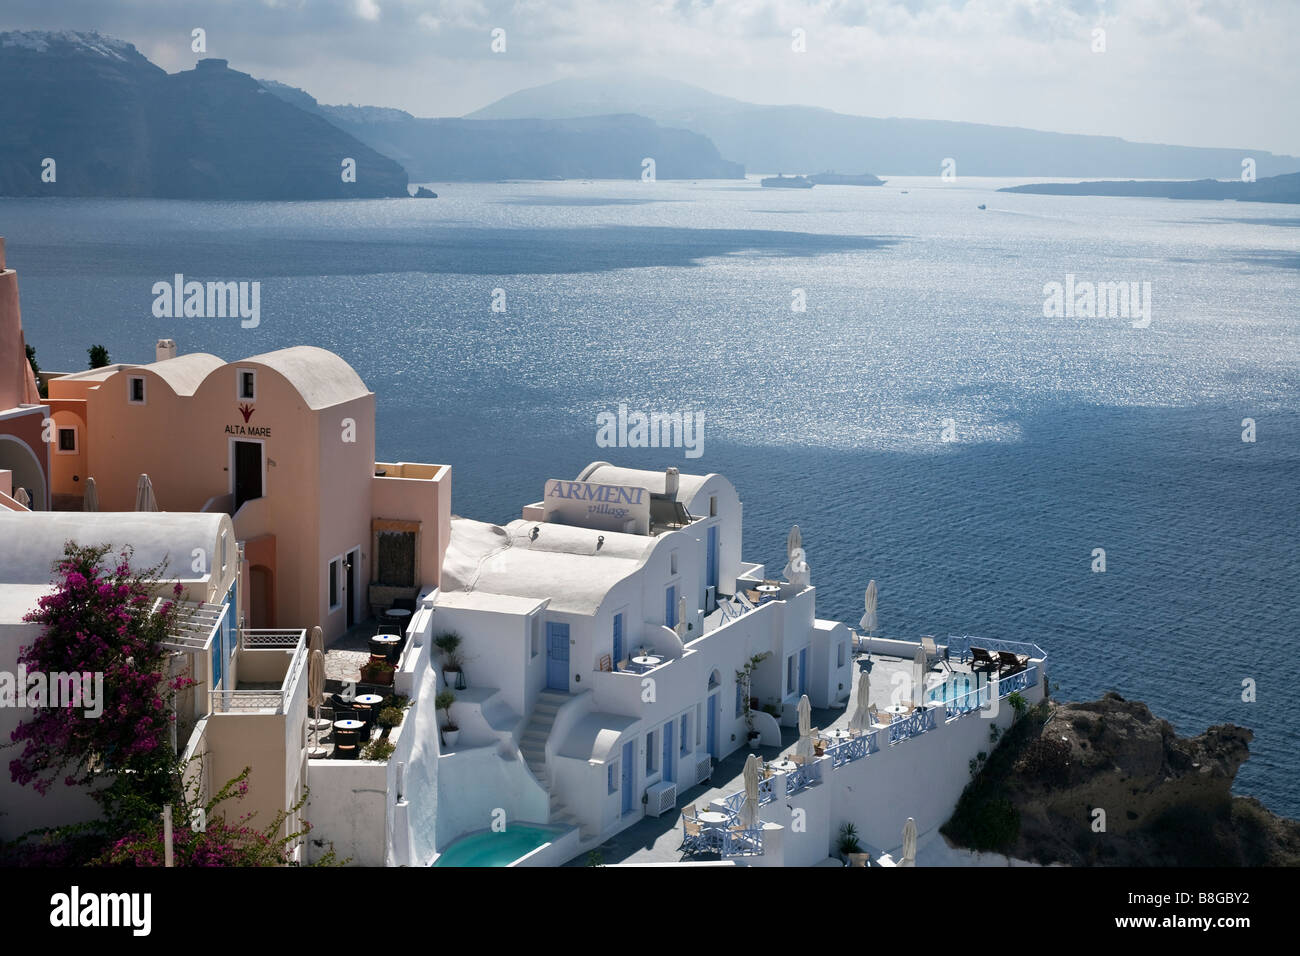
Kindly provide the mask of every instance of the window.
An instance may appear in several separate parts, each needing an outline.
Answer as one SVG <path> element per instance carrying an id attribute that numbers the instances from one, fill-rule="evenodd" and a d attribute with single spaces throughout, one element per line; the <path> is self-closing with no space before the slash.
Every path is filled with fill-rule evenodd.
<path id="1" fill-rule="evenodd" d="M 670 628 L 675 628 L 677 624 L 677 603 L 676 590 L 675 586 L 669 586 L 666 591 L 665 616 L 665 625 Z"/>
<path id="2" fill-rule="evenodd" d="M 738 679 L 736 683 L 735 708 L 735 717 L 739 719 L 745 715 L 745 702 L 744 697 L 745 687 L 743 682 Z"/>
<path id="3" fill-rule="evenodd" d="M 846 660 L 846 653 L 847 645 L 845 642 L 841 642 L 838 646 L 837 651 L 837 667 L 841 667 L 845 666 Z"/>
<path id="4" fill-rule="evenodd" d="M 670 553 L 670 574 L 676 575 L 678 572 L 678 552 L 675 550 Z"/>
<path id="5" fill-rule="evenodd" d="M 77 451 L 77 431 L 75 427 L 62 428 L 62 427 L 58 429 L 57 452 L 64 454 L 75 454 Z"/>
<path id="6" fill-rule="evenodd" d="M 790 694 L 794 692 L 796 675 L 796 659 L 794 655 L 787 657 L 786 678 L 786 693 Z"/>
<path id="7" fill-rule="evenodd" d="M 616 664 L 623 659 L 623 613 L 618 613 L 614 615 L 613 624 L 613 650 L 612 655 L 614 663 Z"/>
<path id="8" fill-rule="evenodd" d="M 680 740 L 680 754 L 684 755 L 688 754 L 690 746 L 689 727 L 689 714 L 683 714 L 680 719 L 680 730 L 679 734 Z"/>
<path id="9" fill-rule="evenodd" d="M 146 400 L 145 385 L 145 381 L 144 377 L 138 376 L 131 376 L 128 380 L 128 402 L 134 404 L 145 404 Z"/>
<path id="10" fill-rule="evenodd" d="M 255 371 L 250 369 L 239 369 L 237 373 L 238 391 L 238 398 L 241 400 L 252 401 L 256 398 L 255 375 Z"/>
<path id="11" fill-rule="evenodd" d="M 658 768 L 659 748 L 658 744 L 660 731 L 653 731 L 647 734 L 646 741 L 646 772 L 647 776 L 651 775 L 657 772 Z"/>
<path id="12" fill-rule="evenodd" d="M 607 763 L 607 794 L 613 794 L 618 791 L 618 787 L 619 773 L 618 774 L 619 765 L 617 760 Z"/>
<path id="13" fill-rule="evenodd" d="M 335 611 L 341 606 L 341 597 L 340 592 L 342 568 L 342 558 L 335 558 L 329 564 L 329 611 Z"/>
<path id="14" fill-rule="evenodd" d="M 709 503 L 709 517 L 716 517 L 717 513 L 717 496 L 710 496 Z"/>
<path id="15" fill-rule="evenodd" d="M 228 537 L 227 533 L 223 532 L 220 539 L 221 555 L 221 571 L 224 574 L 228 567 Z"/>

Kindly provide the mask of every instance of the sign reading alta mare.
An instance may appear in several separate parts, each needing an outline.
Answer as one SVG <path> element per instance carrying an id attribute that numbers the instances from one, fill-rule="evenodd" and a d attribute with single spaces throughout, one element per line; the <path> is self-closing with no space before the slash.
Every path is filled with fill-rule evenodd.
<path id="1" fill-rule="evenodd" d="M 271 437 L 271 428 L 267 426 L 251 426 L 249 422 L 255 410 L 254 406 L 245 403 L 237 406 L 244 420 L 244 424 L 226 424 L 225 433 L 233 436 L 267 438 Z"/>

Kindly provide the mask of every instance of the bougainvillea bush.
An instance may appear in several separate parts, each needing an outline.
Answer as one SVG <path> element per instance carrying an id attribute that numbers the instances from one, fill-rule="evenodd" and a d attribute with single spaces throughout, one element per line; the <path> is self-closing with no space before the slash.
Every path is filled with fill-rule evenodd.
<path id="1" fill-rule="evenodd" d="M 9 764 L 12 780 L 44 794 L 62 776 L 67 786 L 91 786 L 111 832 L 134 828 L 153 816 L 159 806 L 176 800 L 180 783 L 171 740 L 171 695 L 194 682 L 187 678 L 165 679 L 163 671 L 167 653 L 162 643 L 174 625 L 177 607 L 168 600 L 154 613 L 151 585 L 162 576 L 162 566 L 132 571 L 129 547 L 106 561 L 110 546 L 84 547 L 69 541 L 62 558 L 54 565 L 55 591 L 41 598 L 24 620 L 42 625 L 44 630 L 30 647 L 21 648 L 18 660 L 29 671 L 103 674 L 101 716 L 89 718 L 82 707 L 43 707 L 13 730 L 12 741 L 23 749 Z M 176 582 L 172 594 L 178 598 L 183 588 Z"/>

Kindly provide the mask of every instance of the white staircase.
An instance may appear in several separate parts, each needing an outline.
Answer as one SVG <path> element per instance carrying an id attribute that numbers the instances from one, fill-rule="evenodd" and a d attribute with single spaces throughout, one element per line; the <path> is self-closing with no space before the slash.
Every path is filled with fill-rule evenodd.
<path id="1" fill-rule="evenodd" d="M 549 823 L 578 828 L 580 839 L 588 840 L 597 834 L 583 827 L 578 819 L 568 812 L 567 807 L 552 788 L 545 757 L 545 748 L 560 707 L 572 698 L 567 694 L 543 689 L 520 739 L 519 750 L 530 770 L 549 795 Z"/>

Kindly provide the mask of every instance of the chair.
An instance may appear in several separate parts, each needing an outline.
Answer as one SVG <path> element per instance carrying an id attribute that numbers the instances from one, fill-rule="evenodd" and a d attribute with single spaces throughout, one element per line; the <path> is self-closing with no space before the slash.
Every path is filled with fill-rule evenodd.
<path id="1" fill-rule="evenodd" d="M 402 609 L 410 611 L 413 615 L 416 610 L 416 602 L 414 598 L 396 598 L 391 606 L 395 609 Z"/>
<path id="2" fill-rule="evenodd" d="M 697 821 L 697 809 L 693 804 L 689 804 L 682 808 L 681 813 L 683 818 L 693 821 Z"/>
<path id="3" fill-rule="evenodd" d="M 628 672 L 632 670 L 632 666 L 630 663 L 630 658 L 625 658 L 618 662 L 617 669 L 620 672 Z"/>
<path id="4" fill-rule="evenodd" d="M 999 659 L 992 656 L 989 651 L 981 647 L 971 646 L 970 651 L 973 671 L 977 672 L 982 668 L 986 670 L 999 667 Z"/>
<path id="5" fill-rule="evenodd" d="M 684 835 L 680 849 L 688 854 L 692 853 L 707 852 L 710 848 L 703 826 L 697 821 L 687 818 L 683 812 L 682 821 Z"/>
<path id="6" fill-rule="evenodd" d="M 997 651 L 997 660 L 1000 672 L 1002 668 L 1008 668 L 1014 673 L 1024 668 L 1027 664 L 1029 659 L 1027 655 L 1018 655 L 1012 652 L 1004 651 Z"/>
<path id="7" fill-rule="evenodd" d="M 610 654 L 603 654 L 599 659 L 597 669 L 602 672 L 608 672 L 612 671 L 612 659 Z"/>
<path id="8" fill-rule="evenodd" d="M 927 670 L 942 662 L 946 662 L 946 657 L 939 652 L 933 636 L 921 636 L 921 645 L 927 657 Z"/>
<path id="9" fill-rule="evenodd" d="M 800 754 L 791 754 L 788 758 L 794 763 L 800 766 L 804 766 L 806 762 L 806 758 Z"/>

